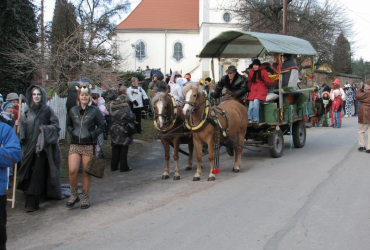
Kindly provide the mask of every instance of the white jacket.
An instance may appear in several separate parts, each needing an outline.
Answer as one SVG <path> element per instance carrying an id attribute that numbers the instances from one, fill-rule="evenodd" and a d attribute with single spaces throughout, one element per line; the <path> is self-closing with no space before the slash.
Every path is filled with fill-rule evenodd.
<path id="1" fill-rule="evenodd" d="M 179 107 L 183 107 L 184 103 L 183 90 L 181 85 L 175 83 L 171 83 L 169 84 L 171 89 L 171 94 L 174 98 L 176 102 Z"/>
<path id="2" fill-rule="evenodd" d="M 138 86 L 137 88 L 132 86 L 130 86 L 127 90 L 127 95 L 129 99 L 132 103 L 136 100 L 138 104 L 138 105 L 133 104 L 133 108 L 141 108 L 145 105 L 143 105 L 143 99 L 148 99 L 148 97 L 146 93 L 145 94 L 145 90 Z"/>
<path id="3" fill-rule="evenodd" d="M 340 87 L 341 97 L 344 102 L 346 99 L 346 95 L 343 89 L 341 88 Z M 333 102 L 335 97 L 334 95 L 334 91 L 332 88 L 330 94 L 330 98 Z"/>

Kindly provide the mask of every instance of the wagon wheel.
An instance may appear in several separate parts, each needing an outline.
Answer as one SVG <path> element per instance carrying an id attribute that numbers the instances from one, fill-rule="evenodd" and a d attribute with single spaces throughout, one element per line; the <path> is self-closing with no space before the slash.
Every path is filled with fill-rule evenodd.
<path id="1" fill-rule="evenodd" d="M 300 122 L 294 123 L 293 126 L 293 141 L 295 148 L 300 148 L 304 147 L 306 139 L 306 130 L 305 125 L 301 120 Z"/>
<path id="2" fill-rule="evenodd" d="M 282 156 L 284 147 L 284 139 L 281 130 L 274 130 L 274 131 L 268 134 L 268 144 L 270 147 L 269 151 L 272 158 L 278 158 Z"/>

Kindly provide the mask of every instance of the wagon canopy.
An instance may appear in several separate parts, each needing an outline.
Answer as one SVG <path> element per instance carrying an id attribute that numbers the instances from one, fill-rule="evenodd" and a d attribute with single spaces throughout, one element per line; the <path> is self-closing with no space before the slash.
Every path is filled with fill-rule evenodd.
<path id="1" fill-rule="evenodd" d="M 280 53 L 300 55 L 317 55 L 316 51 L 308 41 L 298 38 L 290 36 L 266 33 L 239 31 L 227 31 L 221 33 L 216 37 L 207 43 L 201 52 L 197 57 L 204 58 L 251 58 L 263 53 Z"/>

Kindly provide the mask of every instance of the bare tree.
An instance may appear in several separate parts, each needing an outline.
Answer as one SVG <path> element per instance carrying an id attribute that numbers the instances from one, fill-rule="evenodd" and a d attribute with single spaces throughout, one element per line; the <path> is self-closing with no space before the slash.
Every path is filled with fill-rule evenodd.
<path id="1" fill-rule="evenodd" d="M 351 34 L 352 23 L 345 16 L 345 9 L 340 5 L 328 1 L 322 2 L 315 0 L 287 0 L 288 4 L 287 19 L 288 20 L 287 35 L 291 35 L 297 37 L 310 41 L 313 46 L 318 52 L 319 55 L 317 60 L 319 63 L 326 62 L 332 63 L 333 59 L 333 54 L 332 47 L 335 42 L 335 38 L 342 32 L 348 36 Z M 281 34 L 283 28 L 282 24 L 283 4 L 283 0 L 267 0 L 263 1 L 257 0 L 244 0 L 240 1 L 234 1 L 230 3 L 223 3 L 220 8 L 234 13 L 239 23 L 239 26 L 244 30 L 270 33 Z"/>

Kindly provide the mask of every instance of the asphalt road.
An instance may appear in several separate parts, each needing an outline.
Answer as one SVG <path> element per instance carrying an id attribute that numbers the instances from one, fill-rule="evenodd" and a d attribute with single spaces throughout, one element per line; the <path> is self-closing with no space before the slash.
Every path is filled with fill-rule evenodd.
<path id="1" fill-rule="evenodd" d="M 285 141 L 284 156 L 278 159 L 271 159 L 267 151 L 260 152 L 244 151 L 241 172 L 237 174 L 231 172 L 233 160 L 222 149 L 221 160 L 221 171 L 214 182 L 207 182 L 209 167 L 208 159 L 204 157 L 203 173 L 200 182 L 192 182 L 192 176 L 195 172 L 184 172 L 186 158 L 181 156 L 181 181 L 161 180 L 163 169 L 161 144 L 155 143 L 131 163 L 134 171 L 123 174 L 115 174 L 104 180 L 94 181 L 92 191 L 92 207 L 87 210 L 75 209 L 69 210 L 64 207 L 64 201 L 48 206 L 42 214 L 31 215 L 28 221 L 15 221 L 14 217 L 9 224 L 11 234 L 8 244 L 9 249 L 136 249 L 140 250 L 153 249 L 219 249 L 268 250 L 272 249 L 287 250 L 370 249 L 370 180 L 370 154 L 357 152 L 357 117 L 343 118 L 343 125 L 342 129 L 324 128 L 307 128 L 307 139 L 305 148 L 290 150 L 289 137 L 284 137 Z M 33 223 L 33 230 L 21 230 L 22 225 Z"/>

